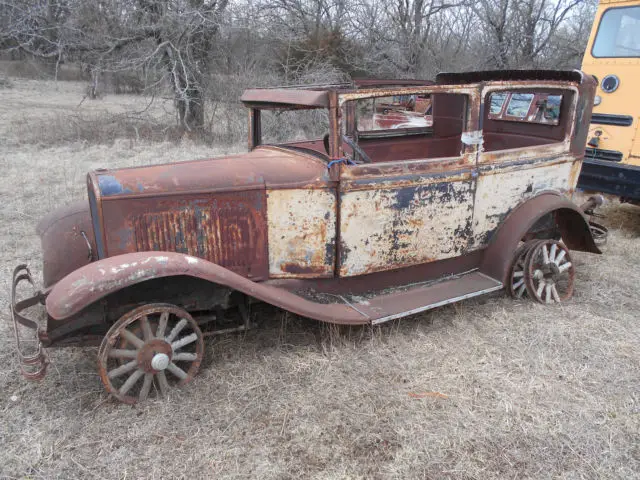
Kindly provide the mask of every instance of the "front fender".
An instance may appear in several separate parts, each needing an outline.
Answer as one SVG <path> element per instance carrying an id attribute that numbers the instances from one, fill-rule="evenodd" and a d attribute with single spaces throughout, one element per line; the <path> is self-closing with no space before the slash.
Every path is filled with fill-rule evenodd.
<path id="1" fill-rule="evenodd" d="M 303 316 L 332 323 L 353 324 L 365 324 L 369 321 L 354 309 L 345 309 L 343 305 L 325 305 L 313 302 L 278 287 L 255 282 L 230 271 L 223 267 L 202 259 L 174 252 L 137 252 L 112 257 L 94 262 L 78 269 L 65 277 L 54 286 L 46 300 L 47 313 L 53 320 L 63 320 L 76 314 L 88 306 L 114 292 L 145 281 L 162 277 L 181 276 L 190 276 L 202 279 L 237 290 L 257 299 Z"/>
<path id="2" fill-rule="evenodd" d="M 521 240 L 537 221 L 552 212 L 555 217 L 555 221 L 564 242 L 569 249 L 599 254 L 601 253 L 592 236 L 588 221 L 579 207 L 560 194 L 552 193 L 543 193 L 527 201 L 512 211 L 492 238 L 485 252 L 481 268 L 482 272 L 506 283 L 509 267 L 511 263 L 513 253 Z"/>

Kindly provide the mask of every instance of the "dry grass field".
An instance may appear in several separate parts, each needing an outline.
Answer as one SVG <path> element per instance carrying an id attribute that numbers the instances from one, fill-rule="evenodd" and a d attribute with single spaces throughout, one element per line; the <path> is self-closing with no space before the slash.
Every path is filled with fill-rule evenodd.
<path id="1" fill-rule="evenodd" d="M 77 118 L 79 109 L 119 113 L 145 104 L 145 98 L 110 96 L 78 106 L 83 94 L 82 84 L 16 80 L 13 88 L 0 90 L 0 195 L 2 247 L 0 297 L 0 478 L 93 478 L 106 479 L 158 478 L 361 479 L 483 479 L 560 478 L 565 479 L 640 478 L 640 208 L 612 203 L 604 209 L 612 232 L 604 256 L 575 254 L 578 272 L 575 298 L 560 307 L 546 307 L 527 301 L 513 301 L 500 293 L 440 309 L 376 328 L 337 329 L 289 315 L 265 306 L 255 312 L 261 327 L 244 335 L 230 335 L 208 340 L 206 359 L 194 383 L 168 397 L 131 408 L 108 400 L 96 371 L 94 349 L 53 350 L 48 376 L 40 383 L 28 383 L 19 375 L 9 318 L 10 275 L 15 265 L 26 260 L 39 276 L 40 250 L 34 227 L 42 213 L 85 194 L 85 173 L 89 169 L 155 163 L 218 155 L 225 151 L 197 145 L 121 140 L 103 144 L 80 141 L 51 142 L 58 128 L 66 132 L 65 118 Z M 156 114 L 172 118 L 169 106 L 159 105 Z"/>

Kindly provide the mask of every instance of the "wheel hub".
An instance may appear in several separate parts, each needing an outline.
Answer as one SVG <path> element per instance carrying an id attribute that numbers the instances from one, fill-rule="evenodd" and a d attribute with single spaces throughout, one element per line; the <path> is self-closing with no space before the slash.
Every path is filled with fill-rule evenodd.
<path id="1" fill-rule="evenodd" d="M 169 356 L 163 353 L 156 353 L 153 357 L 151 361 L 151 365 L 154 370 L 158 371 L 166 369 L 170 362 Z"/>
<path id="2" fill-rule="evenodd" d="M 172 348 L 170 344 L 160 339 L 155 339 L 147 342 L 140 348 L 138 355 L 138 366 L 147 373 L 153 373 L 165 370 L 171 362 L 172 356 Z"/>

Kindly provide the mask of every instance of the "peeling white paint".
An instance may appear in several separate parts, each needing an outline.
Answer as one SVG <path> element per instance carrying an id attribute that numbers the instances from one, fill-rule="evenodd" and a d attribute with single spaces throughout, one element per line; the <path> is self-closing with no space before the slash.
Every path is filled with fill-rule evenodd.
<path id="1" fill-rule="evenodd" d="M 473 202 L 473 180 L 443 182 L 430 185 L 408 186 L 401 188 L 344 192 L 341 197 L 340 235 L 341 249 L 340 276 L 350 276 L 386 270 L 458 256 L 466 250 L 471 223 Z"/>
<path id="2" fill-rule="evenodd" d="M 331 275 L 334 270 L 336 219 L 336 202 L 335 195 L 331 190 L 313 189 L 297 189 L 293 190 L 270 190 L 267 197 L 268 213 L 269 271 L 271 277 L 297 277 Z"/>
<path id="3" fill-rule="evenodd" d="M 191 265 L 196 264 L 198 263 L 198 259 L 194 257 L 190 256 L 185 256 L 187 263 Z"/>
<path id="4" fill-rule="evenodd" d="M 495 170 L 481 173 L 478 178 L 474 212 L 473 231 L 473 241 L 474 247 L 478 248 L 487 244 L 493 232 L 500 224 L 509 212 L 521 203 L 545 190 L 553 190 L 565 192 L 570 188 L 569 184 L 571 175 L 572 162 L 568 161 L 560 164 L 524 167 L 520 166 L 515 169 L 502 170 L 497 165 Z"/>

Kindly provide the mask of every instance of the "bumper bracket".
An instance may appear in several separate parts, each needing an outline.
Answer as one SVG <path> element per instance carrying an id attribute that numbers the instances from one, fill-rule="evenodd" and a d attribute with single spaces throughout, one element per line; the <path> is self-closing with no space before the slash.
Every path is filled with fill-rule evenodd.
<path id="1" fill-rule="evenodd" d="M 20 361 L 20 367 L 22 375 L 29 380 L 41 380 L 45 375 L 49 361 L 39 337 L 39 325 L 37 321 L 29 319 L 23 315 L 23 311 L 39 303 L 44 304 L 46 295 L 39 291 L 30 297 L 16 302 L 16 295 L 17 287 L 21 282 L 25 281 L 35 288 L 31 274 L 27 266 L 23 264 L 18 266 L 14 269 L 13 276 L 11 296 L 11 315 L 13 323 L 17 350 Z M 19 324 L 33 331 L 34 339 L 28 341 L 33 341 L 37 346 L 34 351 L 27 352 L 19 330 Z"/>

